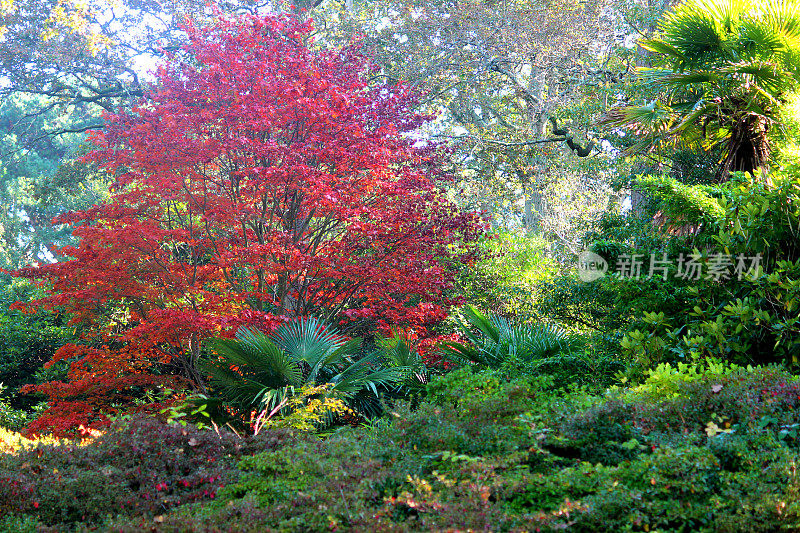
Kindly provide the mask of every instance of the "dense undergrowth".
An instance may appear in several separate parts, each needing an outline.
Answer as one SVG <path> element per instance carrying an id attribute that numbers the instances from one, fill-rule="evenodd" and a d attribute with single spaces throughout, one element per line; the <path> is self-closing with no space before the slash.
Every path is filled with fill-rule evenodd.
<path id="1" fill-rule="evenodd" d="M 142 419 L 119 422 L 101 436 L 85 443 L 24 443 L 17 452 L 0 455 L 0 506 L 4 530 L 203 531 L 420 531 L 439 530 L 546 531 L 775 531 L 800 525 L 800 481 L 797 476 L 800 382 L 777 367 L 744 368 L 713 364 L 705 366 L 660 367 L 639 387 L 613 388 L 600 397 L 582 389 L 554 391 L 550 377 L 515 376 L 507 372 L 458 370 L 430 384 L 428 399 L 414 408 L 405 402 L 392 407 L 387 417 L 364 427 L 338 429 L 325 439 L 309 433 L 269 430 L 252 439 Z"/>

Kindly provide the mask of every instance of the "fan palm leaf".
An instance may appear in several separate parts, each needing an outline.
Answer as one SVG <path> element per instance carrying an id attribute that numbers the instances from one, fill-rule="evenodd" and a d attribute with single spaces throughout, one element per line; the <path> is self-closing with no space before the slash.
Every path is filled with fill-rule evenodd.
<path id="1" fill-rule="evenodd" d="M 401 386 L 412 393 L 419 393 L 423 390 L 430 379 L 429 372 L 416 344 L 410 339 L 398 331 L 394 331 L 393 336 L 389 338 L 379 337 L 377 340 L 388 367 L 401 369 L 405 373 Z"/>
<path id="2" fill-rule="evenodd" d="M 484 366 L 495 367 L 513 359 L 527 364 L 542 359 L 564 352 L 569 352 L 577 346 L 577 339 L 556 326 L 548 324 L 530 325 L 514 325 L 506 318 L 495 315 L 487 317 L 471 306 L 466 309 L 464 314 L 467 322 L 462 324 L 462 333 L 469 341 L 468 343 L 446 342 L 439 346 L 441 350 L 449 358 L 459 362 L 469 362 Z M 476 327 L 481 333 L 476 335 L 473 331 Z"/>
<path id="3" fill-rule="evenodd" d="M 259 404 L 264 391 L 288 385 L 297 385 L 301 383 L 303 374 L 301 365 L 289 357 L 260 332 L 242 328 L 237 334 L 237 339 L 213 339 L 207 344 L 219 357 L 201 363 L 201 369 L 212 377 L 212 382 L 226 396 L 238 403 L 254 406 Z"/>
<path id="4" fill-rule="evenodd" d="M 381 368 L 380 353 L 373 353 L 361 358 L 351 364 L 335 375 L 331 377 L 330 382 L 334 384 L 333 390 L 348 395 L 352 394 L 362 389 L 372 391 L 375 396 L 379 395 L 378 389 L 402 380 L 409 369 L 400 367 L 390 368 Z"/>
<path id="5" fill-rule="evenodd" d="M 294 359 L 306 361 L 312 367 L 317 367 L 331 355 L 334 351 L 346 342 L 343 338 L 328 330 L 323 323 L 314 318 L 306 318 L 281 325 L 273 336 L 275 344 Z"/>

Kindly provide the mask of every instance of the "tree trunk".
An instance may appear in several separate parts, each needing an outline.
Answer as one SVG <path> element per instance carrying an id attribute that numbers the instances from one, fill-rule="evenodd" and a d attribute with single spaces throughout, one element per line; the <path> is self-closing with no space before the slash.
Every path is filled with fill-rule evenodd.
<path id="1" fill-rule="evenodd" d="M 747 172 L 754 176 L 760 176 L 763 181 L 768 183 L 768 163 L 770 159 L 771 151 L 767 138 L 768 124 L 761 118 L 746 114 L 733 124 L 731 135 L 728 142 L 727 154 L 715 177 L 717 181 L 722 182 L 729 180 L 731 172 Z"/>
<path id="2" fill-rule="evenodd" d="M 541 230 L 541 223 L 543 204 L 541 191 L 535 185 L 526 187 L 524 192 L 525 198 L 525 211 L 524 215 L 525 221 L 525 228 L 528 233 Z"/>

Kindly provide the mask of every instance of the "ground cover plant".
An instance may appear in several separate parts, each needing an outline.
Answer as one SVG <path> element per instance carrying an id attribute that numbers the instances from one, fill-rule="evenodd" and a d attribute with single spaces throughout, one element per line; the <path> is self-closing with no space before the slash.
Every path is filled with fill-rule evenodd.
<path id="1" fill-rule="evenodd" d="M 3 434 L 4 452 L 0 459 L 0 513 L 10 525 L 10 516 L 31 516 L 40 524 L 59 530 L 72 527 L 77 523 L 98 524 L 110 516 L 157 516 L 176 506 L 189 502 L 213 498 L 220 489 L 239 477 L 234 465 L 244 456 L 281 445 L 292 438 L 283 431 L 267 431 L 258 437 L 243 439 L 230 432 L 201 431 L 191 425 L 167 424 L 150 416 L 117 421 L 102 434 L 86 435 L 86 440 L 23 439 L 21 435 Z"/>
<path id="2" fill-rule="evenodd" d="M 57 525 L 66 518 L 74 525 L 112 531 L 328 531 L 422 531 L 456 529 L 523 531 L 596 531 L 604 528 L 635 531 L 772 531 L 795 525 L 800 518 L 797 470 L 800 382 L 778 367 L 741 368 L 721 364 L 658 369 L 639 387 L 619 389 L 604 397 L 584 391 L 554 391 L 550 378 L 464 368 L 432 382 L 427 399 L 416 408 L 398 403 L 387 420 L 356 428 L 344 428 L 323 439 L 310 434 L 271 433 L 243 443 L 235 437 L 140 420 L 123 424 L 85 446 L 49 447 L 41 445 L 3 460 L 14 483 L 4 484 L 5 513 L 25 511 L 41 524 Z M 72 504 L 74 494 L 54 491 L 51 483 L 33 473 L 54 468 L 73 479 L 83 498 Z M 112 493 L 86 482 L 90 477 L 122 485 Z M 59 510 L 30 507 L 38 501 L 57 506 Z M 15 487 L 26 484 L 34 490 L 20 493 Z M 245 451 L 236 471 L 230 467 Z M 174 504 L 193 503 L 167 512 Z M 85 460 L 98 467 L 89 473 Z"/>

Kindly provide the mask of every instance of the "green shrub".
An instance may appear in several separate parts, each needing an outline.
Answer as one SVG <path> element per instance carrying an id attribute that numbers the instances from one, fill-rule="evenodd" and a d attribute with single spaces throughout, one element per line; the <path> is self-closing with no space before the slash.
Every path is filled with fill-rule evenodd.
<path id="1" fill-rule="evenodd" d="M 523 374 L 552 376 L 560 387 L 575 382 L 593 382 L 598 383 L 623 367 L 615 365 L 616 361 L 595 354 L 588 350 L 583 337 L 568 332 L 554 324 L 528 324 L 516 323 L 496 314 L 485 315 L 472 306 L 467 306 L 463 312 L 466 321 L 459 326 L 465 342 L 448 341 L 441 344 L 441 350 L 445 357 L 458 364 L 471 364 L 481 368 L 499 369 L 512 376 Z"/>
<path id="2" fill-rule="evenodd" d="M 29 409 L 21 409 L 13 407 L 4 397 L 6 394 L 7 388 L 0 382 L 0 429 L 6 429 L 14 431 L 20 430 L 35 419 L 47 406 L 46 402 L 42 402 Z"/>
<path id="3" fill-rule="evenodd" d="M 51 359 L 56 349 L 74 339 L 74 328 L 65 326 L 66 319 L 55 314 L 46 312 L 28 314 L 8 309 L 17 301 L 30 301 L 37 297 L 36 289 L 27 284 L 17 281 L 0 286 L 0 382 L 8 388 L 8 401 L 10 408 L 27 410 L 38 402 L 37 398 L 17 394 L 20 386 L 41 381 L 37 373 L 42 373 L 42 365 Z M 56 379 L 60 376 L 54 372 L 66 372 L 66 365 L 59 365 L 48 372 L 47 378 Z"/>
<path id="4" fill-rule="evenodd" d="M 798 433 L 796 429 L 800 423 L 800 382 L 792 375 L 777 366 L 749 368 L 729 368 L 719 373 L 706 370 L 699 379 L 683 380 L 677 377 L 671 398 L 665 398 L 663 383 L 658 389 L 649 389 L 647 383 L 623 396 L 632 408 L 631 415 L 643 429 L 674 433 L 687 431 L 697 433 L 713 433 L 715 426 L 722 430 L 733 430 L 739 433 L 757 433 L 768 430 L 778 438 L 793 446 L 798 446 Z M 657 378 L 663 382 L 664 377 Z"/>
<path id="5" fill-rule="evenodd" d="M 535 304 L 539 315 L 580 329 L 595 335 L 601 350 L 620 354 L 619 339 L 641 318 L 643 311 L 658 309 L 670 314 L 686 308 L 691 299 L 685 281 L 669 277 L 665 281 L 659 275 L 647 280 L 647 265 L 642 269 L 644 276 L 638 279 L 613 275 L 618 257 L 623 254 L 642 254 L 648 261 L 651 254 L 667 253 L 671 257 L 677 257 L 679 253 L 691 251 L 683 240 L 670 238 L 652 222 L 657 209 L 653 204 L 641 212 L 626 215 L 607 213 L 599 220 L 594 230 L 587 233 L 583 239 L 589 250 L 602 256 L 608 262 L 609 270 L 605 276 L 588 283 L 580 279 L 574 271 L 567 272 L 541 284 L 539 288 L 542 296 Z"/>
<path id="6" fill-rule="evenodd" d="M 193 514 L 193 520 L 203 515 L 206 528 L 238 508 L 261 508 L 261 527 L 283 530 L 319 530 L 323 529 L 421 531 L 447 529 L 614 531 L 772 531 L 798 522 L 800 510 L 795 496 L 800 488 L 795 469 L 796 452 L 774 432 L 753 427 L 753 432 L 707 434 L 704 424 L 693 426 L 694 435 L 686 437 L 685 428 L 675 427 L 671 433 L 648 428 L 637 415 L 652 417 L 685 399 L 703 404 L 701 380 L 683 382 L 690 388 L 650 406 L 649 413 L 637 413 L 638 403 L 592 398 L 580 394 L 552 403 L 553 396 L 516 380 L 507 381 L 490 372 L 473 374 L 461 369 L 451 379 L 433 382 L 429 398 L 437 403 L 423 402 L 417 410 L 395 409 L 391 426 L 375 426 L 367 432 L 347 430 L 326 441 L 311 441 L 247 459 L 240 464 L 246 471 L 241 481 L 223 490 L 223 501 L 215 503 L 216 514 L 206 509 Z M 745 387 L 754 386 L 762 391 L 781 390 L 785 373 L 752 371 Z M 458 386 L 467 386 L 461 398 L 455 394 Z M 706 412 L 697 420 L 706 420 L 712 413 Z M 730 380 L 740 376 L 730 372 Z"/>
<path id="7" fill-rule="evenodd" d="M 566 392 L 553 390 L 551 377 L 510 376 L 507 372 L 462 368 L 429 384 L 429 394 L 416 408 L 401 402 L 390 409 L 389 420 L 358 428 L 341 428 L 324 439 L 307 434 L 270 443 L 264 452 L 251 445 L 239 463 L 240 475 L 218 491 L 215 500 L 204 498 L 170 511 L 131 512 L 93 524 L 110 531 L 416 531 L 468 530 L 481 531 L 650 531 L 765 532 L 790 529 L 800 523 L 800 482 L 797 477 L 797 444 L 781 432 L 797 416 L 800 394 L 791 375 L 775 367 L 744 369 L 725 364 L 655 371 L 644 384 L 595 397 L 582 387 Z"/>
<path id="8" fill-rule="evenodd" d="M 248 524 L 230 524 L 232 530 L 270 530 L 317 531 L 335 529 L 354 531 L 377 530 L 425 530 L 464 527 L 484 529 L 507 523 L 509 527 L 538 522 L 510 515 L 501 507 L 487 506 L 487 500 L 492 490 L 500 491 L 507 482 L 494 474 L 519 465 L 517 460 L 505 458 L 505 454 L 527 456 L 528 438 L 525 428 L 520 428 L 517 419 L 523 413 L 546 403 L 548 379 L 527 377 L 509 381 L 490 371 L 474 374 L 468 369 L 457 371 L 444 385 L 434 379 L 431 396 L 440 403 L 423 402 L 414 410 L 407 404 L 399 404 L 391 411 L 391 424 L 374 424 L 365 429 L 341 429 L 324 441 L 308 436 L 291 446 L 246 458 L 241 461 L 242 477 L 219 492 L 217 502 L 200 508 L 196 506 L 166 517 L 161 527 L 168 531 L 209 531 L 222 522 L 227 529 L 232 516 L 247 517 Z M 414 502 L 418 499 L 442 499 L 441 512 L 429 512 L 427 502 L 417 509 Z M 135 530 L 145 522 L 128 520 L 114 522 L 114 530 Z M 455 390 L 468 383 L 475 384 L 474 393 L 463 395 L 454 405 Z M 491 489 L 495 476 L 499 485 Z"/>
<path id="9" fill-rule="evenodd" d="M 569 334 L 560 327 L 550 324 L 522 324 L 514 323 L 503 317 L 493 314 L 485 315 L 472 306 L 467 306 L 463 312 L 466 322 L 462 322 L 460 326 L 462 336 L 466 339 L 466 343 L 449 342 L 443 343 L 442 348 L 446 354 L 459 363 L 471 363 L 496 368 L 508 362 L 518 362 L 533 369 L 547 359 L 566 352 L 571 352 L 580 342 L 580 338 Z"/>
<path id="10" fill-rule="evenodd" d="M 800 245 L 800 177 L 796 168 L 782 173 L 773 173 L 771 187 L 749 176 L 738 176 L 716 190 L 719 212 L 706 222 L 705 234 L 708 246 L 694 250 L 706 274 L 714 261 L 727 256 L 733 263 L 728 273 L 695 280 L 686 289 L 691 297 L 677 306 L 659 307 L 630 329 L 622 345 L 631 360 L 642 366 L 663 362 L 690 361 L 700 358 L 716 358 L 744 365 L 780 362 L 797 366 L 800 347 Z M 747 273 L 741 276 L 734 273 L 740 257 Z M 754 257 L 758 257 L 758 266 L 751 269 Z"/>
<path id="11" fill-rule="evenodd" d="M 34 533 L 38 531 L 41 524 L 34 518 L 27 516 L 8 515 L 0 518 L 0 530 L 1 530 L 7 533 Z"/>
<path id="12" fill-rule="evenodd" d="M 656 448 L 652 453 L 644 454 L 615 466 L 585 463 L 557 471 L 550 475 L 529 478 L 517 486 L 510 505 L 522 512 L 551 512 L 567 501 L 573 501 L 579 509 L 567 516 L 550 521 L 545 530 L 565 529 L 573 531 L 774 531 L 795 524 L 800 516 L 800 507 L 793 497 L 799 487 L 792 468 L 794 453 L 774 442 L 758 444 L 761 458 L 734 472 L 726 470 L 710 447 L 684 446 L 673 448 Z"/>
<path id="13" fill-rule="evenodd" d="M 540 236 L 501 231 L 482 243 L 483 253 L 481 262 L 465 270 L 459 282 L 461 292 L 469 303 L 483 310 L 494 310 L 503 316 L 514 317 L 523 321 L 537 318 L 536 303 L 542 296 L 540 288 L 542 282 L 549 280 L 558 274 L 559 268 L 557 261 L 550 256 L 548 242 Z"/>
<path id="14" fill-rule="evenodd" d="M 639 429 L 632 424 L 630 418 L 618 402 L 608 401 L 565 418 L 560 426 L 560 432 L 564 437 L 547 442 L 547 449 L 557 455 L 605 465 L 616 465 L 624 461 L 628 461 L 636 457 L 640 451 L 640 442 L 644 441 Z"/>

